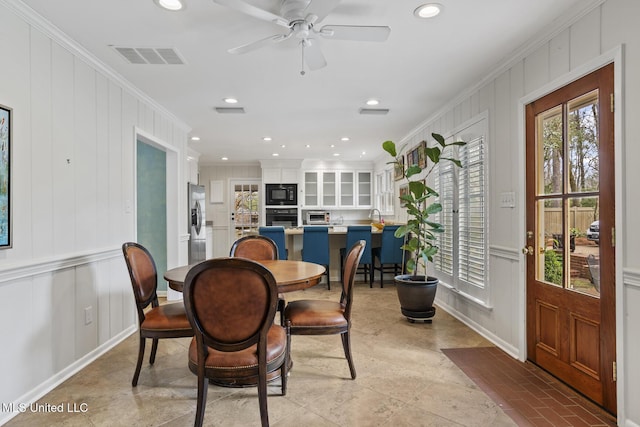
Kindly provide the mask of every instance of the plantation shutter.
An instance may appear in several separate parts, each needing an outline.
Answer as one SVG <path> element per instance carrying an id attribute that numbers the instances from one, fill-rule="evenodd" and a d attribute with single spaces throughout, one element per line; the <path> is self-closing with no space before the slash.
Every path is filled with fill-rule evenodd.
<path id="1" fill-rule="evenodd" d="M 458 208 L 459 219 L 458 267 L 457 275 L 460 279 L 475 286 L 484 287 L 485 283 L 486 250 L 485 233 L 486 226 L 485 185 L 485 149 L 483 136 L 470 141 L 460 149 L 460 160 L 463 167 L 458 169 L 459 182 L 458 187 L 459 203 Z"/>
<path id="2" fill-rule="evenodd" d="M 435 171 L 435 188 L 439 195 L 436 201 L 442 205 L 442 210 L 439 214 L 437 221 L 444 226 L 445 232 L 437 234 L 438 252 L 434 258 L 434 266 L 437 270 L 450 276 L 453 276 L 454 266 L 454 231 L 455 187 L 455 176 L 454 165 L 450 162 L 445 161 L 438 164 Z"/>

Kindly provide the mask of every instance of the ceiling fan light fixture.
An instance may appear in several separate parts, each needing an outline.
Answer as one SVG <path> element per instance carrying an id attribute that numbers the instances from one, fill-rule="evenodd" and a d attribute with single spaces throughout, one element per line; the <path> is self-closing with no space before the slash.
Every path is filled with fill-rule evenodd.
<path id="1" fill-rule="evenodd" d="M 169 11 L 178 11 L 183 10 L 185 6 L 182 0 L 154 0 L 155 3 L 162 8 Z"/>
<path id="2" fill-rule="evenodd" d="M 442 10 L 442 5 L 437 3 L 431 3 L 427 4 L 423 4 L 414 10 L 414 15 L 419 18 L 424 19 L 432 18 L 440 14 Z"/>

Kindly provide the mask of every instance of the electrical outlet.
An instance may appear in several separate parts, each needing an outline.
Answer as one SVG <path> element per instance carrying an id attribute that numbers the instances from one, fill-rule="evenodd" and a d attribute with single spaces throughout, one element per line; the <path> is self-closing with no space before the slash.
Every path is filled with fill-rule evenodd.
<path id="1" fill-rule="evenodd" d="M 89 306 L 84 309 L 85 317 L 85 325 L 88 325 L 92 323 L 93 319 L 93 307 L 91 306 Z"/>

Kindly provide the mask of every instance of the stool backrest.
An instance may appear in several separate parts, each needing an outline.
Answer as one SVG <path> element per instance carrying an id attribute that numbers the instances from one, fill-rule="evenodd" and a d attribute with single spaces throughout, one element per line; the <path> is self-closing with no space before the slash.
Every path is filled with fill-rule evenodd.
<path id="1" fill-rule="evenodd" d="M 329 240 L 328 227 L 324 226 L 304 226 L 302 260 L 305 261 L 312 262 L 323 265 L 329 265 Z"/>
<path id="2" fill-rule="evenodd" d="M 382 232 L 381 240 L 380 261 L 384 264 L 401 264 L 403 261 L 403 251 L 401 248 L 404 242 L 404 237 L 395 237 L 394 232 L 401 226 L 397 225 L 385 225 Z"/>
<path id="3" fill-rule="evenodd" d="M 346 248 L 350 248 L 352 247 L 361 240 L 365 241 L 367 250 L 364 251 L 360 260 L 360 264 L 371 264 L 372 259 L 371 252 L 371 225 L 361 226 L 354 226 L 352 225 L 347 227 L 346 242 Z"/>
<path id="4" fill-rule="evenodd" d="M 279 259 L 283 260 L 287 260 L 287 255 L 285 239 L 285 231 L 283 226 L 262 226 L 264 227 L 259 227 L 258 231 L 260 235 L 268 237 L 273 240 L 276 244 L 278 248 Z"/>

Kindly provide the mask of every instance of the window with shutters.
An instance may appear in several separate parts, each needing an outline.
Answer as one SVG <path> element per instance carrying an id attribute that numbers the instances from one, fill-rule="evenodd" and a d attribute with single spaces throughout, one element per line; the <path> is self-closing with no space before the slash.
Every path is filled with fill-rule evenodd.
<path id="1" fill-rule="evenodd" d="M 438 202 L 444 207 L 436 220 L 444 225 L 445 232 L 437 236 L 439 250 L 434 259 L 434 267 L 438 278 L 457 291 L 483 303 L 488 301 L 487 276 L 487 226 L 486 185 L 487 181 L 486 132 L 486 118 L 451 136 L 451 140 L 462 140 L 468 143 L 461 147 L 450 147 L 458 152 L 443 153 L 444 157 L 458 158 L 462 164 L 460 168 L 449 162 L 441 162 L 434 171 L 434 189 L 439 193 Z"/>

